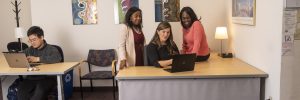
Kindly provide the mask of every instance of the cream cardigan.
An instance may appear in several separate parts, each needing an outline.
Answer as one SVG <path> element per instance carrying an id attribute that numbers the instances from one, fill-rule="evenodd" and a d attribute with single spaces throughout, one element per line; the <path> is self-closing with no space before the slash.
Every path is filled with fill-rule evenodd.
<path id="1" fill-rule="evenodd" d="M 121 30 L 121 34 L 120 41 L 118 49 L 119 59 L 119 65 L 121 60 L 126 60 L 127 67 L 128 66 L 135 66 L 136 60 L 135 48 L 133 32 L 131 28 L 124 24 L 122 24 Z M 145 46 L 145 42 L 144 40 L 144 44 Z"/>

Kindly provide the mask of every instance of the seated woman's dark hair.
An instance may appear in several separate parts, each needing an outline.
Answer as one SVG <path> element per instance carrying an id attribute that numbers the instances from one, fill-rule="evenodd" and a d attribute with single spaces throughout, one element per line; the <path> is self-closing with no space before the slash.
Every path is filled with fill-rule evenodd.
<path id="1" fill-rule="evenodd" d="M 42 36 L 44 36 L 44 33 L 42 29 L 38 26 L 33 26 L 29 28 L 27 32 L 27 36 L 34 35 L 35 35 L 40 38 Z"/>
<path id="2" fill-rule="evenodd" d="M 170 28 L 170 34 L 168 39 L 166 40 L 167 48 L 171 55 L 174 55 L 178 53 L 175 51 L 175 47 L 176 49 L 177 47 L 174 41 L 173 42 L 173 37 L 171 25 L 167 22 L 165 20 L 164 22 L 160 22 L 155 31 L 155 33 L 151 41 L 149 42 L 157 45 L 158 45 L 158 50 L 161 46 L 162 48 L 162 44 L 161 44 L 159 36 L 157 31 L 163 30 L 169 28 Z"/>

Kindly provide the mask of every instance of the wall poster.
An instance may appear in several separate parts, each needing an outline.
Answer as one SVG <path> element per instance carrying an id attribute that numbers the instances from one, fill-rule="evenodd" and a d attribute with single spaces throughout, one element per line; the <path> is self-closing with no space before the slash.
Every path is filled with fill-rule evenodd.
<path id="1" fill-rule="evenodd" d="M 72 0 L 72 5 L 73 21 L 73 25 L 78 25 L 93 24 L 97 24 L 97 0 Z"/>
<path id="2" fill-rule="evenodd" d="M 114 12 L 115 12 L 115 24 L 119 24 L 123 23 L 124 18 L 127 11 L 130 7 L 139 7 L 139 0 L 116 0 Z"/>
<path id="3" fill-rule="evenodd" d="M 233 23 L 248 25 L 255 25 L 255 0 L 233 0 L 232 3 L 232 19 Z"/>
<path id="4" fill-rule="evenodd" d="M 167 21 L 170 22 L 177 22 L 179 21 L 180 5 L 180 0 L 155 0 L 155 22 Z"/>

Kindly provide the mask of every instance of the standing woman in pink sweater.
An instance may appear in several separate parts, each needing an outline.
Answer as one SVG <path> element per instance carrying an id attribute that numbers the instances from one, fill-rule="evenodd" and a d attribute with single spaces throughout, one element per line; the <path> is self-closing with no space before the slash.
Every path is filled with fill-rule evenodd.
<path id="1" fill-rule="evenodd" d="M 182 48 L 181 52 L 184 54 L 196 53 L 197 56 L 196 61 L 196 62 L 205 61 L 209 58 L 210 54 L 209 50 L 209 46 L 208 46 L 206 37 L 204 29 L 200 21 L 201 17 L 199 20 L 197 17 L 197 16 L 193 10 L 189 7 L 185 7 L 181 9 L 180 16 L 181 24 L 183 28 L 183 41 Z"/>

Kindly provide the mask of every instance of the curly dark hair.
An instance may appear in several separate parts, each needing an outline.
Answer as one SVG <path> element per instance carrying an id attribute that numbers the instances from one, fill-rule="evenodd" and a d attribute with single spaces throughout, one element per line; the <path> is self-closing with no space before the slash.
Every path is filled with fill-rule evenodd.
<path id="1" fill-rule="evenodd" d="M 186 28 L 187 28 L 191 27 L 193 22 L 198 20 L 201 20 L 201 16 L 200 19 L 197 18 L 197 16 L 191 7 L 183 7 L 180 12 L 180 19 L 182 27 Z M 183 12 L 185 12 L 190 16 L 191 20 L 192 23 L 187 27 L 184 26 L 183 23 L 182 18 Z"/>
<path id="2" fill-rule="evenodd" d="M 142 17 L 141 20 L 141 24 L 136 26 L 130 21 L 130 19 L 133 14 L 134 13 L 138 11 L 142 13 L 141 9 L 140 9 L 137 7 L 133 7 L 129 8 L 125 15 L 124 24 L 125 24 L 131 28 L 133 28 L 133 26 L 134 26 L 140 29 L 142 28 Z"/>

